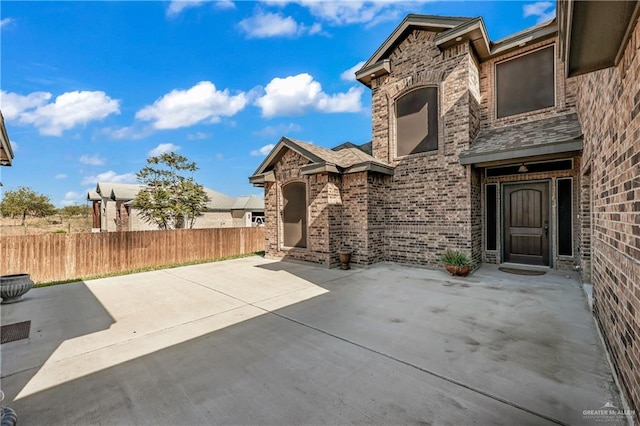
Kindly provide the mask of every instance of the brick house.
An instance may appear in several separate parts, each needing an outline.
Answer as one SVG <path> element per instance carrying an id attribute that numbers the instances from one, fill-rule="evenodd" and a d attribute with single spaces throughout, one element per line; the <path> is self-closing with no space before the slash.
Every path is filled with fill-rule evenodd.
<path id="1" fill-rule="evenodd" d="M 593 284 L 593 308 L 630 406 L 640 414 L 640 56 L 639 2 L 558 1 L 558 18 L 495 42 L 489 40 L 482 18 L 457 18 L 417 15 L 408 15 L 355 75 L 372 92 L 372 142 L 359 146 L 347 142 L 331 150 L 283 137 L 249 180 L 265 190 L 266 256 L 310 261 L 329 266 L 338 264 L 338 249 L 351 249 L 354 263 L 364 265 L 385 261 L 435 266 L 447 248 L 463 250 L 477 265 L 510 263 L 536 265 L 561 270 L 580 270 L 584 282 Z"/>
<path id="2" fill-rule="evenodd" d="M 372 91 L 373 140 L 363 148 L 348 143 L 329 150 L 283 137 L 249 181 L 265 187 L 265 213 L 267 220 L 267 255 L 278 258 L 287 257 L 333 266 L 338 263 L 338 249 L 352 249 L 354 263 L 365 265 L 385 261 L 437 266 L 444 251 L 449 248 L 466 252 L 477 264 L 510 262 L 532 264 L 572 270 L 580 261 L 578 241 L 581 224 L 573 218 L 579 207 L 579 174 L 583 139 L 575 105 L 575 86 L 566 80 L 563 62 L 557 58 L 558 32 L 555 20 L 496 42 L 489 41 L 482 18 L 453 18 L 433 16 L 408 15 L 355 76 Z"/>

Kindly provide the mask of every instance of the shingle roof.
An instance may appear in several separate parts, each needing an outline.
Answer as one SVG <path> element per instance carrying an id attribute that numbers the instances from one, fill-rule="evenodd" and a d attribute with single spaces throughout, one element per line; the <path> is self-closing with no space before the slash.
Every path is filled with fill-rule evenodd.
<path id="1" fill-rule="evenodd" d="M 96 188 L 96 192 L 105 198 L 111 198 L 115 193 L 115 200 L 124 200 L 133 199 L 143 186 L 139 184 L 114 183 L 110 182 L 98 182 Z"/>
<path id="2" fill-rule="evenodd" d="M 264 210 L 264 198 L 259 198 L 255 196 L 245 196 L 237 198 L 232 209 L 237 210 Z"/>
<path id="3" fill-rule="evenodd" d="M 249 181 L 256 186 L 262 186 L 277 163 L 287 150 L 292 150 L 309 160 L 309 164 L 302 166 L 300 170 L 304 174 L 311 174 L 328 172 L 341 174 L 365 171 L 372 171 L 385 174 L 393 174 L 393 166 L 375 158 L 366 152 L 362 148 L 370 147 L 370 143 L 363 144 L 359 147 L 349 142 L 343 144 L 333 149 L 329 149 L 287 137 L 282 137 L 260 165 L 253 175 L 249 177 Z"/>
<path id="4" fill-rule="evenodd" d="M 301 141 L 289 138 L 285 138 L 291 142 L 316 156 L 323 161 L 325 161 L 336 165 L 342 168 L 347 168 L 357 164 L 368 162 L 388 166 L 387 164 L 377 159 L 354 146 L 352 147 L 343 148 L 336 151 Z"/>
<path id="5" fill-rule="evenodd" d="M 233 209 L 260 210 L 264 210 L 264 201 L 255 196 L 239 197 L 231 197 L 205 187 L 204 190 L 211 200 L 207 204 L 207 209 L 211 211 L 227 211 Z M 133 200 L 144 185 L 103 182 L 98 182 L 96 191 L 89 191 L 87 195 L 87 200 L 101 200 L 103 197 L 118 200 Z"/>
<path id="6" fill-rule="evenodd" d="M 582 130 L 577 114 L 573 113 L 497 128 L 489 129 L 481 131 L 468 150 L 460 154 L 461 164 L 467 164 L 545 154 L 573 151 L 582 149 Z"/>

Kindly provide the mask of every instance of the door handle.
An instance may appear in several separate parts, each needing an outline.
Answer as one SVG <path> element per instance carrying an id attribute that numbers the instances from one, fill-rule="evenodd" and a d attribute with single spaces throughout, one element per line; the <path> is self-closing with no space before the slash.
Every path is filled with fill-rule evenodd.
<path id="1" fill-rule="evenodd" d="M 544 231 L 546 236 L 548 236 L 548 231 L 549 227 L 548 225 L 548 221 L 545 221 L 544 226 Z"/>

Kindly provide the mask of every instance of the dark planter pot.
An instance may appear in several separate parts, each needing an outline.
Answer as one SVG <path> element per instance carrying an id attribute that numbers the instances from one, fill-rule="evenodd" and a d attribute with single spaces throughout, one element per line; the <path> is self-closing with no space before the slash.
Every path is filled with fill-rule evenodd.
<path id="1" fill-rule="evenodd" d="M 350 263 L 352 252 L 348 250 L 340 250 L 339 252 L 340 266 L 342 270 L 346 270 L 350 269 Z"/>
<path id="2" fill-rule="evenodd" d="M 469 275 L 471 268 L 468 266 L 445 265 L 446 270 L 453 276 L 460 276 L 465 277 Z"/>
<path id="3" fill-rule="evenodd" d="M 26 274 L 0 275 L 0 296 L 2 299 L 2 304 L 14 303 L 20 301 L 23 295 L 33 287 L 33 282 L 30 278 L 30 274 Z"/>

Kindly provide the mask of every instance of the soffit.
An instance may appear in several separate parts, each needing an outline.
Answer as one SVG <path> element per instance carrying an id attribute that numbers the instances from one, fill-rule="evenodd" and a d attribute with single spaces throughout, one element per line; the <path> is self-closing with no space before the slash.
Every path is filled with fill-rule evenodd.
<path id="1" fill-rule="evenodd" d="M 569 1 L 558 2 L 558 15 L 560 24 L 561 44 L 561 54 L 566 66 L 567 77 L 575 76 L 617 65 L 625 48 L 640 11 L 640 3 L 633 1 Z"/>

